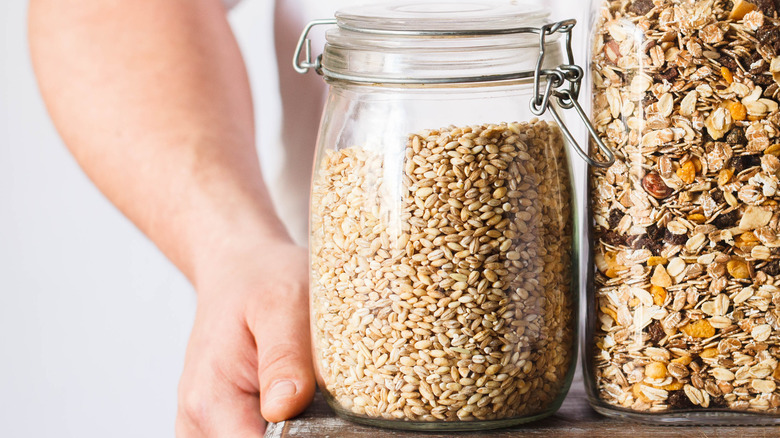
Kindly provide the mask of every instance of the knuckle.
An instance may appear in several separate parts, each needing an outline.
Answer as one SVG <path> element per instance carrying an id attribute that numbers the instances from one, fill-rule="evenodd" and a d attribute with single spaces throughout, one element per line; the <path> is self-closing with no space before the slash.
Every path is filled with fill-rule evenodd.
<path id="1" fill-rule="evenodd" d="M 186 385 L 180 385 L 178 393 L 178 403 L 176 421 L 177 429 L 192 429 L 205 430 L 209 421 L 208 416 L 209 411 L 208 406 L 208 397 L 200 391 L 198 391 L 196 386 Z"/>

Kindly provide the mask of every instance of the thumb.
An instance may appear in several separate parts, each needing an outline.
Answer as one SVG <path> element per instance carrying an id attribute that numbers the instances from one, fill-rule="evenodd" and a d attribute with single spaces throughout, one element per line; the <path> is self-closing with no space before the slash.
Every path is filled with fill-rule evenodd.
<path id="1" fill-rule="evenodd" d="M 256 315 L 252 325 L 258 352 L 258 375 L 262 415 L 268 422 L 276 422 L 288 419 L 302 412 L 312 400 L 315 389 L 315 381 L 311 355 L 307 289 L 304 284 L 291 289 L 283 288 L 267 293 L 274 296 L 264 300 L 264 306 Z"/>

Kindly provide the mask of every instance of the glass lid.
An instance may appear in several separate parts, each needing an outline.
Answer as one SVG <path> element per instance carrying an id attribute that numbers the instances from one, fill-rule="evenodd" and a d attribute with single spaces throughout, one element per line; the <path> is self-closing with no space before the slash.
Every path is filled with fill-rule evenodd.
<path id="1" fill-rule="evenodd" d="M 471 32 L 508 30 L 523 27 L 538 27 L 545 23 L 550 13 L 537 3 L 529 3 L 517 1 L 449 1 L 413 1 L 375 4 L 350 7 L 339 10 L 335 15 L 339 27 L 356 31 L 370 32 L 411 33 L 463 34 Z"/>

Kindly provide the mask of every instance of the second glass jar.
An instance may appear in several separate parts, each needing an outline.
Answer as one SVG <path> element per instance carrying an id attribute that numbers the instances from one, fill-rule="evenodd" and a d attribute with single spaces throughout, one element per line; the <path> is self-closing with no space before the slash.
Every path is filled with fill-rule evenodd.
<path id="1" fill-rule="evenodd" d="M 591 255 L 585 352 L 586 381 L 592 406 L 603 414 L 657 422 L 780 424 L 780 239 L 780 216 L 778 184 L 780 128 L 779 98 L 780 32 L 775 1 L 599 0 L 593 2 L 593 120 L 603 140 L 614 150 L 618 160 L 608 169 L 592 169 L 590 176 Z"/>

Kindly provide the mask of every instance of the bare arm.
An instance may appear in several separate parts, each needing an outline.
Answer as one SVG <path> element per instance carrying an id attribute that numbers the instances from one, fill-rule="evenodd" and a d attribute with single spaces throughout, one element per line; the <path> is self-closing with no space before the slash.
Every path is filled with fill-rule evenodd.
<path id="1" fill-rule="evenodd" d="M 273 421 L 293 415 L 305 406 L 313 390 L 307 332 L 305 257 L 300 249 L 294 247 L 274 212 L 262 181 L 255 149 L 252 103 L 245 67 L 219 0 L 31 0 L 29 17 L 31 52 L 40 87 L 52 117 L 66 144 L 90 178 L 192 281 L 199 293 L 198 310 L 180 388 L 180 411 L 176 430 L 183 436 L 197 436 L 196 428 L 206 436 L 230 436 L 231 431 L 259 429 L 257 393 L 263 394 L 263 414 Z M 291 382 L 287 397 L 271 403 L 269 386 L 278 381 Z M 233 407 L 210 400 L 221 395 L 232 399 Z M 218 353 L 243 366 L 228 363 Z M 233 423 L 223 431 L 218 423 Z"/>

